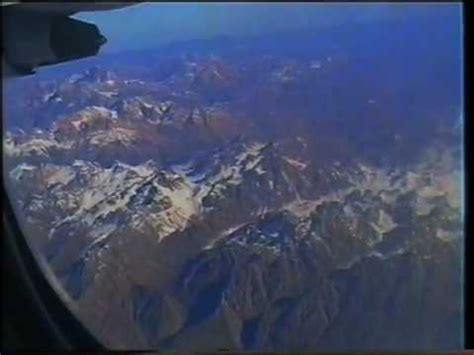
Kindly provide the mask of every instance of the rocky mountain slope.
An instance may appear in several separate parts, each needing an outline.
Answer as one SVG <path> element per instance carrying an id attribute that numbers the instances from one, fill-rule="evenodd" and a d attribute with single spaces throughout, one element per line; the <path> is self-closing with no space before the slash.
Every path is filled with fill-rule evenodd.
<path id="1" fill-rule="evenodd" d="M 311 58 L 247 57 L 226 59 L 215 56 L 176 56 L 160 69 L 148 68 L 148 76 L 135 78 L 131 71 L 92 67 L 73 76 L 36 82 L 23 81 L 11 87 L 7 102 L 11 120 L 3 140 L 5 176 L 27 238 L 59 279 L 74 310 L 99 339 L 112 348 L 149 348 L 207 350 L 222 348 L 257 351 L 450 349 L 459 347 L 462 315 L 462 168 L 460 164 L 459 127 L 450 108 L 425 112 L 419 125 L 425 129 L 423 138 L 416 139 L 407 121 L 423 111 L 394 112 L 390 94 L 378 92 L 369 84 L 352 94 L 346 89 L 358 79 L 349 57 L 328 55 Z"/>

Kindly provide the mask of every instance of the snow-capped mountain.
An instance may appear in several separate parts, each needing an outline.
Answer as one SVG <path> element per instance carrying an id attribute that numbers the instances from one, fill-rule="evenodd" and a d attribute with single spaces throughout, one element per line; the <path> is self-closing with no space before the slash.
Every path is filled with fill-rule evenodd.
<path id="1" fill-rule="evenodd" d="M 345 350 L 374 348 L 386 343 L 390 349 L 428 348 L 434 339 L 443 344 L 457 344 L 459 312 L 462 233 L 462 171 L 459 148 L 453 145 L 452 121 L 423 112 L 396 111 L 387 92 L 371 85 L 373 77 L 355 90 L 346 90 L 359 80 L 359 67 L 351 67 L 349 56 L 320 53 L 311 57 L 290 59 L 274 55 L 252 56 L 180 55 L 137 66 L 94 67 L 52 80 L 18 83 L 7 101 L 11 121 L 3 139 L 5 176 L 29 241 L 60 281 L 82 320 L 108 345 L 117 348 L 203 349 L 228 348 L 240 350 Z M 418 114 L 428 117 L 414 128 L 410 121 Z"/>

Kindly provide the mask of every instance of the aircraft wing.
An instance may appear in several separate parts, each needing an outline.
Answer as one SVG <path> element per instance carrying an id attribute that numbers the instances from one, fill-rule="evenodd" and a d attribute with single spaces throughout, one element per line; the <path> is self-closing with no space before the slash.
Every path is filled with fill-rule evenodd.
<path id="1" fill-rule="evenodd" d="M 31 11 L 40 13 L 62 15 L 69 16 L 79 12 L 101 11 L 117 9 L 133 5 L 139 3 L 138 1 L 117 2 L 117 3 L 103 1 L 95 2 L 59 2 L 55 3 L 51 2 L 40 3 L 24 2 L 17 1 L 15 2 L 2 2 L 1 7 L 8 7 Z"/>
<path id="2" fill-rule="evenodd" d="M 2 78 L 35 74 L 35 69 L 42 66 L 55 64 L 96 55 L 102 45 L 106 43 L 106 39 L 100 32 L 96 25 L 68 17 L 78 12 L 101 11 L 117 9 L 133 5 L 141 2 L 133 1 L 112 3 L 103 1 L 97 2 L 61 2 L 56 3 L 8 2 L 1 2 L 2 16 L 2 35 L 3 39 L 2 68 Z"/>

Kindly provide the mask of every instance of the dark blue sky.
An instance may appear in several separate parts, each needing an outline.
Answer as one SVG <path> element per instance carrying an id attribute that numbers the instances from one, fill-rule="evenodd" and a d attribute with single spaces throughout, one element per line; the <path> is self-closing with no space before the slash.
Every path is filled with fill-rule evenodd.
<path id="1" fill-rule="evenodd" d="M 109 41 L 103 51 L 107 52 L 154 47 L 177 40 L 200 39 L 223 35 L 236 36 L 257 34 L 289 29 L 320 28 L 329 27 L 343 23 L 364 22 L 380 19 L 386 19 L 440 15 L 445 16 L 459 16 L 462 4 L 367 4 L 341 4 L 291 3 L 219 3 L 206 3 L 202 4 L 190 3 L 144 3 L 131 7 L 112 11 L 78 14 L 76 17 L 98 24 L 102 32 L 108 37 Z"/>

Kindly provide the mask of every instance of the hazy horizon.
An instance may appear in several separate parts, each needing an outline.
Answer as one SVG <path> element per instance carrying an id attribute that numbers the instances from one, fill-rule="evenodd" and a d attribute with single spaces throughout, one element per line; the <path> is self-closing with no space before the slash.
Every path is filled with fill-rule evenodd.
<path id="1" fill-rule="evenodd" d="M 280 31 L 330 28 L 342 24 L 360 23 L 385 20 L 393 20 L 412 17 L 441 16 L 461 16 L 462 9 L 461 4 L 450 3 L 442 4 L 346 4 L 342 3 L 336 4 L 305 3 L 293 4 L 290 8 L 283 3 L 262 3 L 257 5 L 250 3 L 145 3 L 126 8 L 102 12 L 86 12 L 75 15 L 77 18 L 94 23 L 99 26 L 101 32 L 108 38 L 108 42 L 100 52 L 104 54 L 128 50 L 152 48 L 183 40 L 206 39 L 222 36 L 236 37 L 258 35 Z"/>

